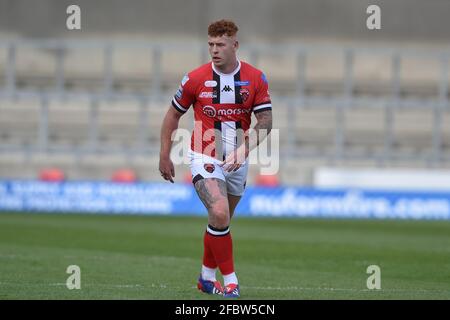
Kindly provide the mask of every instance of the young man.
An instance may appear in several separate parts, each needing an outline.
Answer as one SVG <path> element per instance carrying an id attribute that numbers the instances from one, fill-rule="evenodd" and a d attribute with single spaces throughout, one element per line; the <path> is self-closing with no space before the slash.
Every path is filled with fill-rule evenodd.
<path id="1" fill-rule="evenodd" d="M 239 61 L 236 55 L 239 44 L 236 36 L 238 28 L 231 20 L 220 20 L 208 25 L 208 39 L 209 51 L 212 61 L 188 73 L 183 79 L 162 124 L 161 135 L 161 145 L 159 169 L 162 177 L 172 183 L 175 176 L 173 163 L 170 159 L 171 135 L 178 127 L 180 117 L 193 105 L 195 120 L 189 157 L 194 186 L 199 197 L 208 211 L 208 224 L 204 236 L 204 247 L 203 264 L 197 286 L 201 291 L 212 294 L 219 294 L 225 297 L 239 297 L 240 293 L 237 277 L 234 268 L 231 233 L 229 227 L 234 211 L 244 191 L 248 168 L 247 158 L 250 151 L 258 145 L 270 132 L 272 125 L 271 103 L 267 81 L 263 73 L 245 62 Z M 224 287 L 216 279 L 216 270 L 217 266 L 223 275 Z M 253 130 L 249 130 L 252 111 L 258 121 Z"/>

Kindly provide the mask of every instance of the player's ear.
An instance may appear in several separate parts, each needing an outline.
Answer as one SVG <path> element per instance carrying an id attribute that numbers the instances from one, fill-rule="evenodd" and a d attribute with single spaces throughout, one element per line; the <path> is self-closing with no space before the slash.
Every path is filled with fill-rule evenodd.
<path id="1" fill-rule="evenodd" d="M 239 48 L 239 44 L 238 40 L 235 40 L 234 45 L 235 50 L 237 50 Z"/>

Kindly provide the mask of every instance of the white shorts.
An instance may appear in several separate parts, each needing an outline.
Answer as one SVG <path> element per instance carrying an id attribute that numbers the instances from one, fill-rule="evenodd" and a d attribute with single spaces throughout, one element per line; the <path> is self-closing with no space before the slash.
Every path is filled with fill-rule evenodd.
<path id="1" fill-rule="evenodd" d="M 200 179 L 205 178 L 216 178 L 225 181 L 227 188 L 227 193 L 232 195 L 239 196 L 243 195 L 246 183 L 248 168 L 248 161 L 245 161 L 243 165 L 237 170 L 233 172 L 227 172 L 220 165 L 221 161 L 211 157 L 189 150 L 188 156 L 190 161 L 190 167 L 194 183 Z"/>

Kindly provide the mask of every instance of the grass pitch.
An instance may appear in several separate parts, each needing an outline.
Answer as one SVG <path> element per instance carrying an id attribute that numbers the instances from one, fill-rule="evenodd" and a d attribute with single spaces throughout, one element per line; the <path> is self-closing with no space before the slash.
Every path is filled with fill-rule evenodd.
<path id="1" fill-rule="evenodd" d="M 242 218 L 236 217 L 231 226 L 234 245 L 236 271 L 240 281 L 242 299 L 450 299 L 450 221 L 402 221 Z M 0 299 L 222 299 L 200 293 L 195 287 L 201 264 L 203 234 L 207 217 L 76 215 L 0 213 Z M 68 290 L 66 286 L 67 275 L 66 270 L 69 265 L 78 265 L 81 270 L 81 290 Z M 381 269 L 381 290 L 368 290 L 365 283 L 370 275 L 365 272 L 369 265 L 378 265 Z"/>

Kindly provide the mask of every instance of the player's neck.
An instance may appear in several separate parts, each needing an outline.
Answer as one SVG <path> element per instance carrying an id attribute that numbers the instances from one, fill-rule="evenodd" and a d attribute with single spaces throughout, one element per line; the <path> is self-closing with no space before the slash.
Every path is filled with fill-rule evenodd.
<path id="1" fill-rule="evenodd" d="M 214 65 L 215 68 L 220 72 L 224 74 L 229 74 L 236 70 L 236 68 L 240 65 L 236 57 L 233 61 L 226 65 L 222 66 L 218 66 Z"/>

